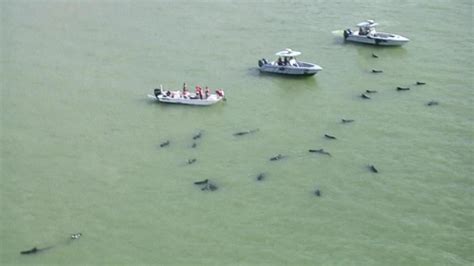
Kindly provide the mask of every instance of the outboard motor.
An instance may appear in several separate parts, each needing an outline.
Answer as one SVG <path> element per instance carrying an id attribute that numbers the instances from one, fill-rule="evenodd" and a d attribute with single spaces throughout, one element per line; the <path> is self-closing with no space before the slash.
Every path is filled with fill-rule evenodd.
<path id="1" fill-rule="evenodd" d="M 155 87 L 154 92 L 155 97 L 159 98 L 157 97 L 162 94 L 162 93 L 161 89 L 156 88 Z"/>
<path id="2" fill-rule="evenodd" d="M 258 61 L 259 68 L 260 67 L 261 67 L 266 64 L 268 64 L 268 61 L 264 58 L 262 58 L 262 59 Z"/>
<path id="3" fill-rule="evenodd" d="M 352 33 L 350 29 L 348 29 L 344 31 L 344 39 L 348 39 L 346 38 L 352 34 Z"/>

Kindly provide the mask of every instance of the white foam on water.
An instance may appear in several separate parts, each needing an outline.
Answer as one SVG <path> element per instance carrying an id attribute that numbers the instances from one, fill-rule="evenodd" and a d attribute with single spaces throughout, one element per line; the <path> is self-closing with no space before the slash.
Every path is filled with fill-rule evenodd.
<path id="1" fill-rule="evenodd" d="M 332 33 L 332 35 L 336 36 L 341 37 L 343 36 L 344 30 L 334 30 L 330 32 Z"/>

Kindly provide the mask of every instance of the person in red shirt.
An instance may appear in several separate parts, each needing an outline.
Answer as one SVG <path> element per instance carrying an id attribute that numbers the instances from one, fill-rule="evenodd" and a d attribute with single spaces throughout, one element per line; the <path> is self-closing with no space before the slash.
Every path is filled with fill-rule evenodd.
<path id="1" fill-rule="evenodd" d="M 196 87 L 196 95 L 199 96 L 200 100 L 201 99 L 203 98 L 202 94 L 202 90 L 201 87 L 197 86 Z"/>

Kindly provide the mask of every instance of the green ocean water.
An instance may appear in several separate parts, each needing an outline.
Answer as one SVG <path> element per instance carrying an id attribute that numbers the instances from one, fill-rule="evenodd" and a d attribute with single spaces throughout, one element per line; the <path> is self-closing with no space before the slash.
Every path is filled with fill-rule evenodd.
<path id="1" fill-rule="evenodd" d="M 0 1 L 1 96 L 0 105 L 0 265 L 121 265 L 470 265 L 474 264 L 473 67 L 472 1 L 305 1 Z M 165 105 L 148 100 L 147 95 L 157 86 L 180 88 L 183 83 L 224 89 L 228 101 L 208 107 Z M 300 60 L 316 63 L 325 69 L 312 78 L 289 78 L 262 74 L 256 69 L 258 58 L 274 59 L 273 53 L 288 47 L 301 52 Z M 412 40 L 403 47 L 389 48 L 343 43 L 342 30 L 366 19 L 376 19 L 380 31 L 398 33 Z M 193 182 L 208 178 L 219 187 L 217 191 L 201 191 Z M 35 247 L 54 247 L 29 257 L 18 252 Z M 367 89 L 379 91 L 366 101 L 358 96 Z M 259 132 L 236 138 L 232 133 L 259 128 Z M 333 156 L 307 153 L 308 148 L 328 150 Z M 204 132 L 195 149 L 191 147 L 194 133 Z M 70 234 L 82 232 L 80 240 L 68 241 Z M 282 161 L 268 161 L 277 154 L 289 156 Z M 380 173 L 371 173 L 366 166 L 373 163 Z M 409 86 L 411 91 L 397 92 L 396 86 Z M 267 173 L 264 181 L 255 181 L 258 173 Z M 170 146 L 160 149 L 159 144 L 170 139 Z M 193 166 L 185 163 L 191 157 L 198 160 Z M 337 140 L 326 140 L 324 134 L 335 135 Z M 370 69 L 383 69 L 383 74 L 373 74 Z M 432 100 L 440 102 L 438 106 L 426 106 Z M 342 125 L 341 118 L 356 120 Z M 427 82 L 424 86 L 412 85 L 417 81 Z M 314 195 L 315 189 L 321 190 L 321 198 Z"/>

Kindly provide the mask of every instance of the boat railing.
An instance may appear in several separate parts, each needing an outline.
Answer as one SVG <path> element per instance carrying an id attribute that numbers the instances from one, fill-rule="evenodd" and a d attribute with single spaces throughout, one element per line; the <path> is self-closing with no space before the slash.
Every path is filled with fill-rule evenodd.
<path id="1" fill-rule="evenodd" d="M 302 67 L 311 67 L 314 65 L 312 64 L 311 64 L 303 62 L 298 62 L 299 66 Z"/>

